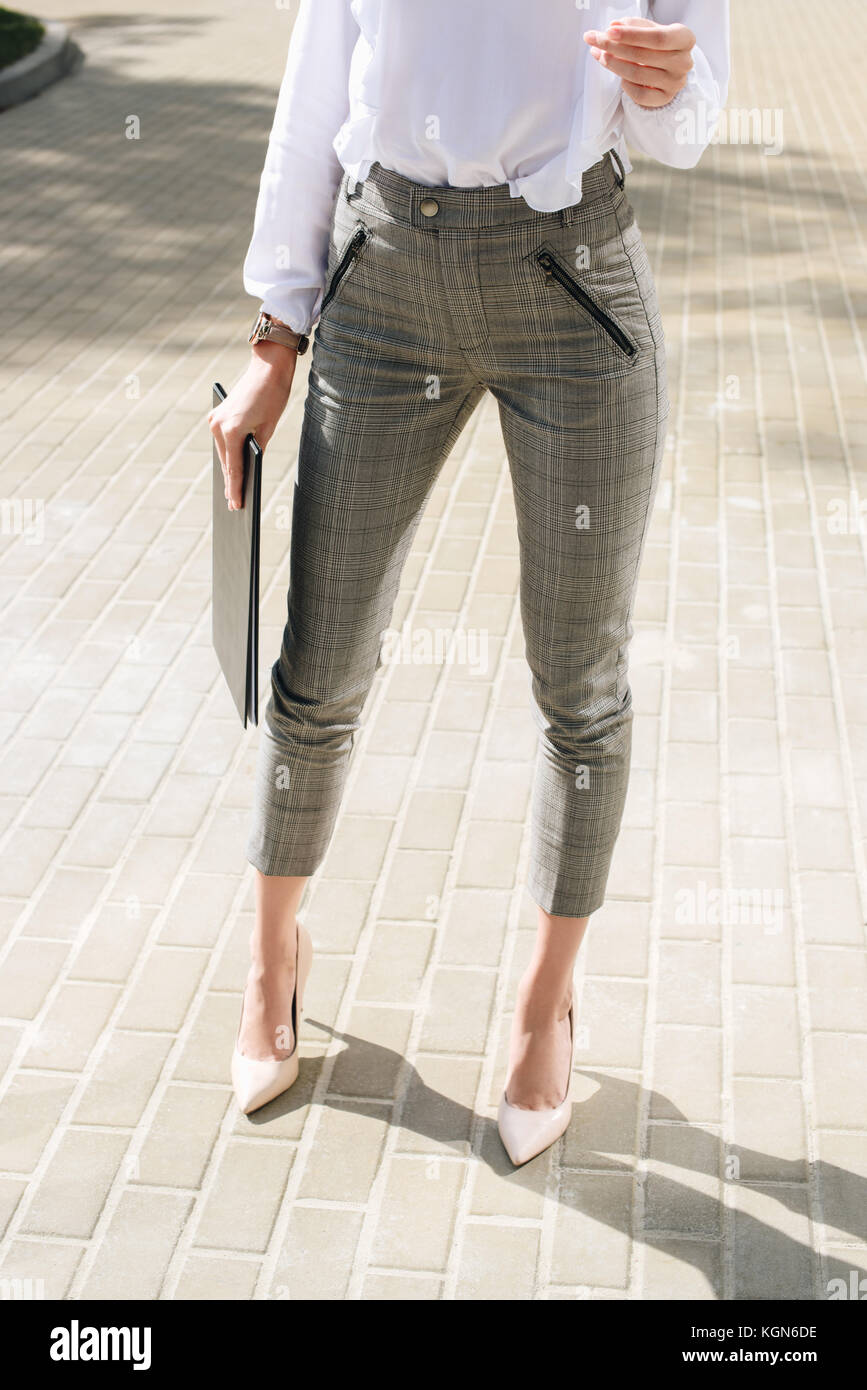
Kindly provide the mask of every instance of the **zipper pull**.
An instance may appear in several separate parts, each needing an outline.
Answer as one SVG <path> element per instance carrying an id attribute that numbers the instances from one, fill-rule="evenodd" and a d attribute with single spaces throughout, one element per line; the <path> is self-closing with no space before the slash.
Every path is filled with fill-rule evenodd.
<path id="1" fill-rule="evenodd" d="M 550 279 L 552 275 L 552 267 L 553 263 L 550 254 L 546 252 L 540 252 L 537 257 L 538 262 L 546 274 L 546 278 Z"/>

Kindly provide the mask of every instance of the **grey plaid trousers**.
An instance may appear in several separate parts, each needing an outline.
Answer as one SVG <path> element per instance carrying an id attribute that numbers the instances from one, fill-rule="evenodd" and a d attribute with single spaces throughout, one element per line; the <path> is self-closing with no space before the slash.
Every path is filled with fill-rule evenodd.
<path id="1" fill-rule="evenodd" d="M 292 523 L 288 617 L 260 738 L 255 804 L 246 857 L 265 874 L 306 876 L 316 871 L 331 839 L 356 730 L 372 683 L 413 535 L 441 466 L 486 388 L 497 401 L 515 498 L 520 554 L 521 608 L 530 681 L 530 710 L 540 732 L 533 801 L 528 892 L 542 908 L 556 915 L 585 917 L 601 905 L 626 795 L 633 719 L 626 659 L 636 581 L 661 464 L 668 408 L 663 334 L 649 262 L 622 180 L 607 156 L 584 175 L 582 201 L 557 213 L 536 212 L 504 185 L 474 189 L 424 187 L 376 165 L 350 196 L 345 175 L 334 208 L 325 294 L 314 340 L 300 444 Z"/>

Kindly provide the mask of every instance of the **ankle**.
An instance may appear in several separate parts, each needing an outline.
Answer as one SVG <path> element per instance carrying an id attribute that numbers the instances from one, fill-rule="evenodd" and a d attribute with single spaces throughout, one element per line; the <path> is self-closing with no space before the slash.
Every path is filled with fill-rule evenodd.
<path id="1" fill-rule="evenodd" d="M 249 945 L 251 965 L 251 971 L 266 974 L 273 970 L 289 969 L 294 971 L 297 954 L 297 930 L 293 920 L 292 926 L 278 937 L 271 934 L 264 938 L 253 931 L 250 936 Z"/>
<path id="2" fill-rule="evenodd" d="M 520 981 L 517 992 L 517 1003 L 526 1015 L 532 1014 L 541 1020 L 562 1019 L 568 1015 L 573 999 L 573 987 L 571 977 L 565 981 L 561 975 L 548 976 L 543 972 L 530 969 Z"/>

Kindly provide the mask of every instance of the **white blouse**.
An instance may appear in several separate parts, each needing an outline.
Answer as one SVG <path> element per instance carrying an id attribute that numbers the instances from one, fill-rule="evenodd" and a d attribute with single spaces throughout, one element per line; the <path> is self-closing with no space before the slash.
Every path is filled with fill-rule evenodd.
<path id="1" fill-rule="evenodd" d="M 300 0 L 260 184 L 252 238 L 244 265 L 244 287 L 269 311 L 299 332 L 309 332 L 318 315 L 325 276 L 333 204 L 344 169 L 353 188 L 376 162 L 421 184 L 475 187 L 506 183 L 534 209 L 550 212 L 580 201 L 582 173 L 613 147 L 630 170 L 625 143 L 667 165 L 692 168 L 709 142 L 715 119 L 726 100 L 729 75 L 729 0 L 423 0 Z M 582 35 L 629 15 L 687 25 L 698 38 L 687 86 L 663 108 L 641 108 L 623 91 L 619 77 L 598 65 Z"/>

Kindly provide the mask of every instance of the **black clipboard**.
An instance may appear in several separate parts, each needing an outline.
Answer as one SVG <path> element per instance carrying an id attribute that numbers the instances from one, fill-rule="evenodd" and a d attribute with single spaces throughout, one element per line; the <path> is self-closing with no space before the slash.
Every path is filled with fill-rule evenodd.
<path id="1" fill-rule="evenodd" d="M 212 486 L 212 642 L 229 689 L 244 726 L 258 724 L 258 647 L 259 623 L 260 519 L 263 451 L 251 433 L 245 440 L 244 455 L 243 506 L 240 511 L 229 511 L 224 494 L 224 476 L 215 440 L 213 444 Z M 227 397 L 220 383 L 213 383 L 213 402 L 216 407 Z"/>

